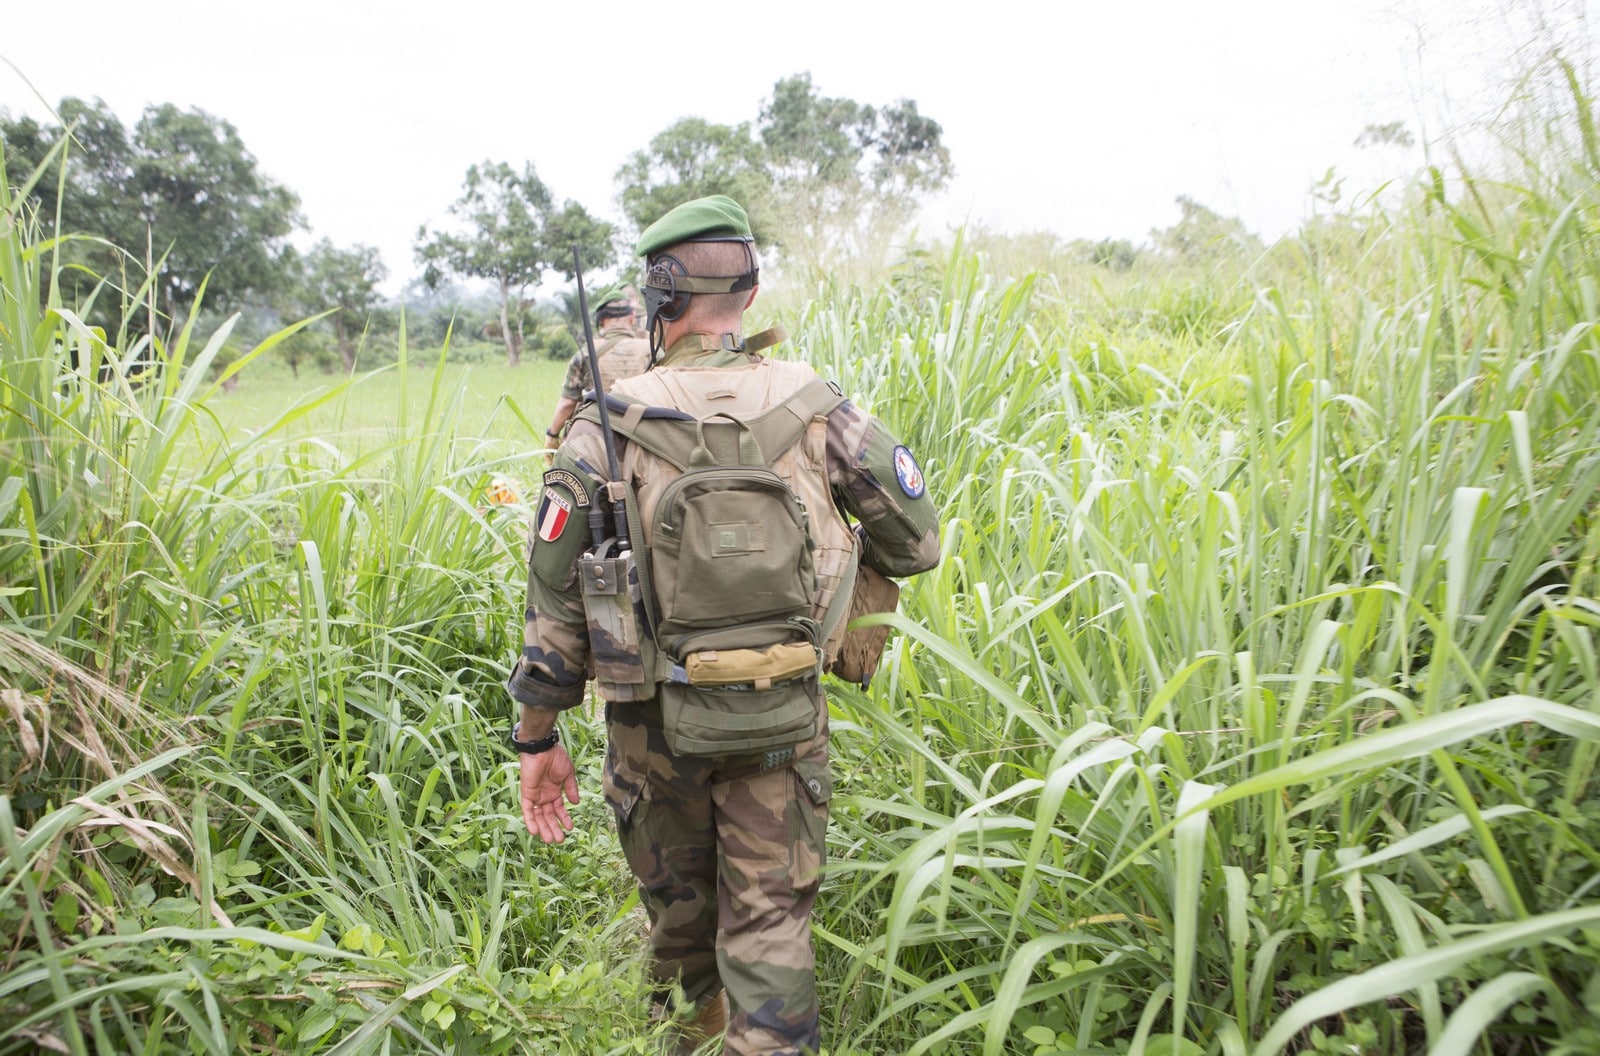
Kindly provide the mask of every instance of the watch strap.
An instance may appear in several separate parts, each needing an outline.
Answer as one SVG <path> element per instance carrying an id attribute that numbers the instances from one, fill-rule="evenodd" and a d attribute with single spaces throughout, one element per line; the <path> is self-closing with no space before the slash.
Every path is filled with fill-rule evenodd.
<path id="1" fill-rule="evenodd" d="M 551 731 L 546 737 L 535 740 L 527 741 L 520 739 L 520 720 L 513 725 L 510 735 L 510 744 L 513 749 L 522 754 L 540 754 L 557 746 L 560 742 L 560 733 L 559 728 L 553 727 Z"/>

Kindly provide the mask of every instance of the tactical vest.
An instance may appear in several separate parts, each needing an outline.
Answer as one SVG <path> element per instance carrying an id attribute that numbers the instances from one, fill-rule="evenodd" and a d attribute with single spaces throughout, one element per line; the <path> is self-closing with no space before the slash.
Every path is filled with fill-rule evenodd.
<path id="1" fill-rule="evenodd" d="M 636 336 L 631 329 L 618 327 L 603 336 L 596 352 L 604 391 L 611 392 L 620 381 L 641 374 L 650 363 L 649 342 Z"/>
<path id="2" fill-rule="evenodd" d="M 641 585 L 654 638 L 651 654 L 669 744 L 682 755 L 725 755 L 770 751 L 811 738 L 823 703 L 817 677 L 838 652 L 857 565 L 857 540 L 833 505 L 827 465 L 827 415 L 843 398 L 805 365 L 762 359 L 745 366 L 656 370 L 619 382 L 609 409 L 613 430 L 629 439 L 622 458 L 622 477 L 631 487 L 633 538 L 642 539 L 648 558 L 640 566 Z M 598 409 L 588 406 L 579 415 L 595 421 Z"/>

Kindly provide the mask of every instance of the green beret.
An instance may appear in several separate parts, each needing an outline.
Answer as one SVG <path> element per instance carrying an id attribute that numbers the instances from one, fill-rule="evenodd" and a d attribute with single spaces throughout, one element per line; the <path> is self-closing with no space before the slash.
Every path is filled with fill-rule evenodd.
<path id="1" fill-rule="evenodd" d="M 751 230 L 746 212 L 736 201 L 724 195 L 711 195 L 680 204 L 655 221 L 641 234 L 636 250 L 637 255 L 644 257 L 681 242 L 697 239 L 723 237 L 751 238 Z"/>
<path id="2" fill-rule="evenodd" d="M 627 301 L 627 297 L 621 285 L 613 285 L 604 288 L 599 292 L 588 299 L 592 311 L 597 311 L 614 302 Z"/>

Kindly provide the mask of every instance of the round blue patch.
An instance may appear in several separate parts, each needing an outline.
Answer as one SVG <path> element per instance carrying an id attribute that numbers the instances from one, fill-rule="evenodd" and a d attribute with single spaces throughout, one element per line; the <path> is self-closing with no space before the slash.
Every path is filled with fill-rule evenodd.
<path id="1" fill-rule="evenodd" d="M 907 447 L 900 445 L 893 450 L 893 463 L 897 480 L 902 490 L 909 498 L 916 499 L 925 495 L 926 488 L 924 476 L 920 467 Z"/>

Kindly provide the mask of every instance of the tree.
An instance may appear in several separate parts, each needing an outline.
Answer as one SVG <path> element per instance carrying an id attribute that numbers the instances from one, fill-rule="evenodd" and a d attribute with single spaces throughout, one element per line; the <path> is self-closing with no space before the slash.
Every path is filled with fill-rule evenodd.
<path id="1" fill-rule="evenodd" d="M 332 372 L 338 359 L 326 335 L 313 327 L 305 327 L 279 342 L 277 349 L 279 356 L 289 367 L 293 376 L 297 378 L 301 365 L 309 363 L 326 372 Z"/>
<path id="2" fill-rule="evenodd" d="M 1090 243 L 1074 244 L 1081 247 L 1081 260 L 1117 272 L 1124 272 L 1131 269 L 1139 251 L 1131 241 L 1126 239 L 1104 238 L 1096 242 Z"/>
<path id="3" fill-rule="evenodd" d="M 581 205 L 569 199 L 557 210 L 551 193 L 530 163 L 519 173 L 507 163 L 486 162 L 469 167 L 462 196 L 448 209 L 457 222 L 453 230 L 430 231 L 426 225 L 419 229 L 415 248 L 429 286 L 437 286 L 448 274 L 494 281 L 499 297 L 499 333 L 506 346 L 509 366 L 519 365 L 525 338 L 524 320 L 535 289 L 546 271 L 557 271 L 570 280 L 573 276 L 569 244 L 576 239 L 587 267 L 607 267 L 615 261 L 612 226 L 591 216 Z"/>
<path id="4" fill-rule="evenodd" d="M 772 182 L 760 146 L 747 123 L 731 126 L 711 123 L 695 116 L 679 120 L 652 138 L 647 149 L 635 152 L 617 172 L 616 179 L 622 187 L 621 202 L 626 217 L 640 229 L 682 202 L 714 194 L 724 194 L 746 205 L 756 237 L 765 242 L 772 236 L 767 198 Z"/>
<path id="5" fill-rule="evenodd" d="M 71 140 L 66 145 L 67 179 L 62 181 L 59 165 L 49 166 L 31 192 L 42 222 L 53 226 L 59 214 L 66 231 L 109 237 L 135 228 L 123 222 L 127 204 L 123 198 L 124 188 L 131 178 L 134 148 L 122 123 L 99 98 L 91 104 L 69 97 L 60 102 L 59 112 L 64 126 L 43 124 L 25 115 L 13 119 L 0 111 L 0 138 L 4 139 L 7 168 L 14 179 L 26 177 L 47 160 L 71 130 Z M 144 236 L 140 228 L 138 241 L 139 257 L 143 258 Z"/>
<path id="6" fill-rule="evenodd" d="M 761 113 L 760 133 L 773 177 L 781 225 L 792 248 L 815 255 L 814 265 L 852 247 L 858 250 L 883 242 L 910 217 L 918 195 L 941 188 L 953 173 L 948 153 L 941 143 L 942 127 L 920 114 L 915 101 L 903 100 L 883 110 L 851 100 L 822 96 L 806 73 L 779 81 Z"/>
<path id="7" fill-rule="evenodd" d="M 212 306 L 227 308 L 249 293 L 268 294 L 283 287 L 288 277 L 283 240 L 299 222 L 297 196 L 261 174 L 234 127 L 197 109 L 181 111 L 170 103 L 148 108 L 134 130 L 135 153 L 131 189 L 153 234 L 155 253 L 167 255 L 159 282 L 169 314 L 175 316 L 178 304 L 189 305 L 207 275 L 216 288 Z"/>
<path id="8" fill-rule="evenodd" d="M 943 188 L 953 172 L 939 123 L 921 114 L 915 102 L 907 99 L 880 108 L 847 99 L 822 96 L 806 72 L 777 81 L 755 124 L 716 125 L 697 118 L 682 119 L 652 139 L 647 149 L 635 153 L 617 172 L 624 212 L 641 228 L 676 204 L 705 194 L 725 193 L 745 204 L 757 239 L 821 260 L 844 249 L 878 245 L 909 218 L 920 195 Z"/>
<path id="9" fill-rule="evenodd" d="M 1234 217 L 1225 217 L 1189 197 L 1180 195 L 1175 200 L 1182 212 L 1179 221 L 1167 229 L 1152 229 L 1151 238 L 1156 250 L 1174 259 L 1200 263 L 1211 263 L 1237 252 L 1259 253 L 1262 248 L 1260 240 L 1246 229 L 1242 220 Z"/>
<path id="10" fill-rule="evenodd" d="M 771 99 L 764 104 L 760 117 L 760 137 L 767 154 L 768 166 L 776 180 L 786 185 L 813 185 L 824 187 L 854 182 L 875 111 L 854 101 L 819 96 L 807 72 L 776 82 Z"/>
<path id="11" fill-rule="evenodd" d="M 68 97 L 58 108 L 64 127 L 37 124 L 30 119 L 0 119 L 10 166 L 14 150 L 22 162 L 70 133 L 64 182 L 53 166 L 34 189 L 43 221 L 53 223 L 59 213 L 62 231 L 99 236 L 104 242 L 74 242 L 68 260 L 117 280 L 126 268 L 136 275 L 148 256 L 161 261 L 154 283 L 158 305 L 173 322 L 190 309 L 202 283 L 208 280 L 207 305 L 224 310 L 281 291 L 292 277 L 286 237 L 300 222 L 297 196 L 263 174 L 233 125 L 203 111 L 164 104 L 147 107 L 131 134 L 102 101 L 86 102 Z"/>
<path id="12" fill-rule="evenodd" d="M 346 371 L 353 371 L 355 364 L 354 329 L 364 323 L 364 318 L 379 301 L 377 286 L 387 274 L 376 249 L 360 245 L 347 249 L 336 248 L 328 239 L 322 239 L 305 258 L 301 266 L 299 299 L 307 315 L 336 308 L 329 318 L 336 348 Z"/>

